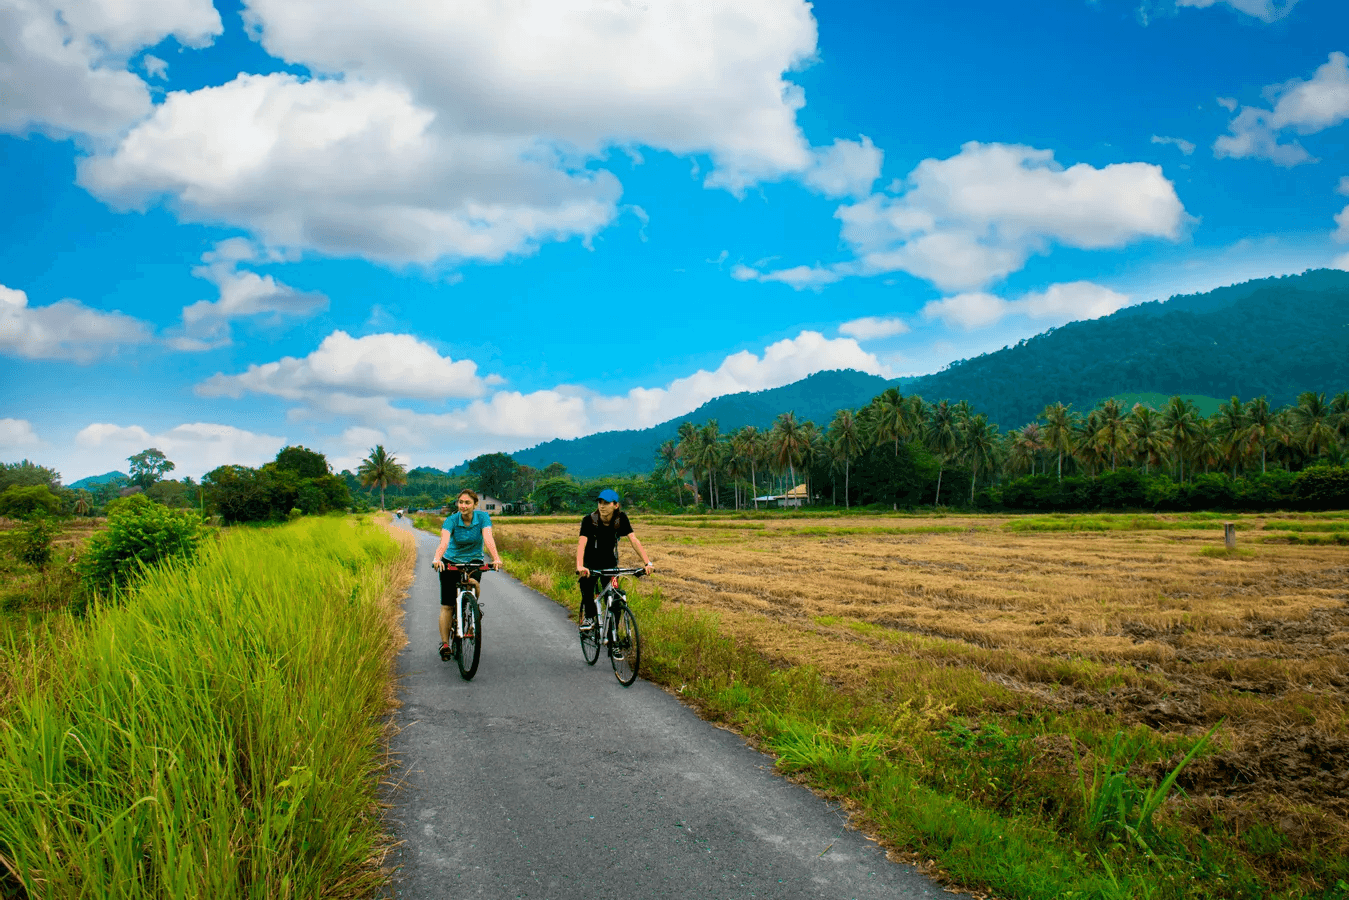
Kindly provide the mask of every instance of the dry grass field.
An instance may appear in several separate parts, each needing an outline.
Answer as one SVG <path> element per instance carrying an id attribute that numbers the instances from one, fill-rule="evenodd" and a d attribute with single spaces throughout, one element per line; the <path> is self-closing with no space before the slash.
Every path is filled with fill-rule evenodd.
<path id="1" fill-rule="evenodd" d="M 740 518 L 634 517 L 639 535 L 659 566 L 656 582 L 665 601 L 716 613 L 724 630 L 780 665 L 813 667 L 843 691 L 891 694 L 896 702 L 932 698 L 969 722 L 998 718 L 1049 723 L 1038 740 L 1043 756 L 1074 766 L 1072 739 L 1051 733 L 1056 726 L 1072 733 L 1149 729 L 1163 746 L 1168 736 L 1192 738 L 1222 721 L 1210 749 L 1183 771 L 1179 783 L 1189 798 L 1174 813 L 1202 828 L 1216 818 L 1273 852 L 1315 840 L 1322 852 L 1344 854 L 1349 848 L 1349 518 L 1339 515 L 1227 516 L 1239 526 L 1236 552 L 1224 549 L 1222 517 L 1198 515 L 1157 516 Z M 576 521 L 502 519 L 496 531 L 575 554 Z M 1161 774 L 1178 760 L 1162 758 L 1152 763 Z M 621 551 L 624 565 L 635 559 L 625 540 Z"/>

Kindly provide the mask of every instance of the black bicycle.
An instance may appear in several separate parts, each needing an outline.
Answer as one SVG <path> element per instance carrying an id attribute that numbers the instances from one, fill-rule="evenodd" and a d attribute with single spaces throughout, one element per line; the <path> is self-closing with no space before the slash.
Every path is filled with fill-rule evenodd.
<path id="1" fill-rule="evenodd" d="M 480 660 L 482 637 L 481 612 L 477 597 L 477 582 L 462 576 L 457 586 L 454 619 L 451 629 L 449 656 L 442 653 L 442 659 L 455 658 L 462 679 L 470 680 L 475 676 Z M 457 566 L 445 563 L 445 571 L 460 571 L 466 574 L 490 571 L 492 566 L 479 563 Z"/>
<path id="2" fill-rule="evenodd" d="M 626 592 L 621 588 L 619 578 L 627 576 L 640 577 L 646 573 L 644 567 L 631 568 L 592 569 L 591 573 L 606 581 L 604 589 L 595 598 L 598 616 L 587 625 L 583 601 L 579 616 L 579 630 L 582 653 L 587 664 L 593 665 L 598 661 L 601 645 L 607 650 L 616 679 L 627 688 L 636 680 L 641 656 L 640 637 L 636 619 L 627 602 Z"/>

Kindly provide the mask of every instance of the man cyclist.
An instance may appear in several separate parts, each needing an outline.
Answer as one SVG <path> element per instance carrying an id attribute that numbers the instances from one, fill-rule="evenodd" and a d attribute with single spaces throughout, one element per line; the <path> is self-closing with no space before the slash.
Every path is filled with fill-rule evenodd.
<path id="1" fill-rule="evenodd" d="M 494 541 L 490 516 L 484 511 L 476 509 L 479 497 L 472 489 L 464 489 L 458 496 L 456 503 L 457 511 L 450 514 L 443 523 L 439 544 L 433 558 L 433 567 L 440 573 L 441 607 L 439 618 L 440 654 L 443 660 L 449 659 L 451 652 L 450 635 L 460 580 L 473 580 L 477 573 L 466 571 L 463 566 L 482 562 L 484 544 L 492 556 L 492 568 L 501 570 L 502 563 Z M 479 590 L 479 613 L 482 614 L 481 590 Z M 448 565 L 458 567 L 451 570 Z"/>
<path id="2" fill-rule="evenodd" d="M 600 576 L 593 575 L 592 570 L 618 567 L 618 543 L 620 538 L 626 536 L 641 557 L 647 574 L 651 574 L 654 568 L 647 553 L 638 539 L 626 514 L 619 509 L 620 497 L 614 490 L 606 488 L 597 495 L 597 509 L 582 520 L 576 554 L 576 567 L 583 604 L 583 628 L 593 626 L 596 613 L 595 597 Z"/>

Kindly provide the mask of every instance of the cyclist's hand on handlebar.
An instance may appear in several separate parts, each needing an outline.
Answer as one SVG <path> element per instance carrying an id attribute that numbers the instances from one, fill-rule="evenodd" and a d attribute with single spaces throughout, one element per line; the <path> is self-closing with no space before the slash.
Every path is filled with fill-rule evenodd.
<path id="1" fill-rule="evenodd" d="M 586 567 L 582 566 L 577 568 L 577 574 L 582 577 L 589 577 L 591 574 L 590 570 Z"/>
<path id="2" fill-rule="evenodd" d="M 438 571 L 444 571 L 444 564 L 443 560 L 436 559 L 432 563 L 432 568 Z"/>
<path id="3" fill-rule="evenodd" d="M 493 561 L 490 565 L 491 568 L 497 571 L 501 571 L 505 568 L 502 560 L 498 559 Z"/>
<path id="4" fill-rule="evenodd" d="M 654 570 L 654 564 L 650 562 L 646 562 L 644 568 L 644 575 L 651 575 Z"/>

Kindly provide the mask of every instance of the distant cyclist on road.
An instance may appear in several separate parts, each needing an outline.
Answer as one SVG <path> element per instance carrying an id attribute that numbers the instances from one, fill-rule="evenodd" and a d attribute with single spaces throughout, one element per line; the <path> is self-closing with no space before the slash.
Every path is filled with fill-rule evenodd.
<path id="1" fill-rule="evenodd" d="M 614 490 L 605 488 L 597 495 L 597 509 L 582 520 L 576 555 L 576 567 L 584 611 L 582 626 L 591 625 L 596 615 L 595 599 L 599 577 L 592 574 L 592 570 L 618 567 L 618 543 L 620 538 L 626 536 L 641 557 L 647 574 L 651 574 L 653 567 L 626 514 L 619 509 L 620 497 Z"/>
<path id="2" fill-rule="evenodd" d="M 440 572 L 441 608 L 439 617 L 440 651 L 443 658 L 450 653 L 450 635 L 458 586 L 461 579 L 474 579 L 477 573 L 465 571 L 462 567 L 471 563 L 480 563 L 484 558 L 484 544 L 491 555 L 493 568 L 500 571 L 502 563 L 494 541 L 490 516 L 484 511 L 476 510 L 479 498 L 474 490 L 466 489 L 459 493 L 456 503 L 457 510 L 444 520 L 439 544 L 433 558 L 433 567 Z M 479 611 L 482 615 L 481 588 L 478 589 Z M 446 564 L 461 567 L 456 569 L 447 569 Z"/>

